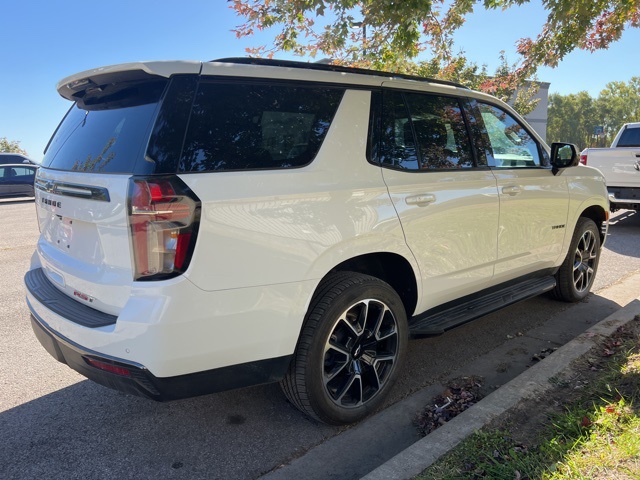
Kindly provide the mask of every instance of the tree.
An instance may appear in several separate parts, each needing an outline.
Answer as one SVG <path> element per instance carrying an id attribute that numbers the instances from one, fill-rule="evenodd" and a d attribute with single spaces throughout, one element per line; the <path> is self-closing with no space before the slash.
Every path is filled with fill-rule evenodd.
<path id="1" fill-rule="evenodd" d="M 281 50 L 312 57 L 322 54 L 342 63 L 393 71 L 405 71 L 421 51 L 429 50 L 433 61 L 443 73 L 454 69 L 459 62 L 467 63 L 463 52 L 454 53 L 453 36 L 478 4 L 487 9 L 506 9 L 526 4 L 528 0 L 441 0 L 228 0 L 232 8 L 247 21 L 235 29 L 236 35 L 240 37 L 252 35 L 256 29 L 280 28 L 271 47 L 263 46 L 247 50 L 251 55 L 270 56 Z M 518 42 L 518 52 L 523 59 L 498 78 L 488 80 L 481 86 L 488 91 L 497 90 L 497 85 L 521 85 L 534 74 L 540 65 L 555 67 L 567 53 L 577 48 L 593 51 L 606 48 L 619 39 L 626 28 L 640 26 L 640 0 L 543 0 L 548 17 L 536 39 L 524 38 Z"/>
<path id="2" fill-rule="evenodd" d="M 463 24 L 465 18 L 452 6 L 443 22 L 439 21 L 437 11 L 430 8 L 435 4 L 441 9 L 443 1 L 412 0 L 403 2 L 391 2 L 387 0 L 228 0 L 239 15 L 244 16 L 248 21 L 235 30 L 237 37 L 250 36 L 254 31 L 282 25 L 282 31 L 276 35 L 272 47 L 263 46 L 246 49 L 250 55 L 271 57 L 280 50 L 314 58 L 319 54 L 331 57 L 334 63 L 372 69 L 404 73 L 458 82 L 470 88 L 485 91 L 513 104 L 520 113 L 525 115 L 533 110 L 538 102 L 532 98 L 538 90 L 535 82 L 526 84 L 515 74 L 517 64 L 509 65 L 503 51 L 500 55 L 501 63 L 496 72 L 491 75 L 486 68 L 468 60 L 461 51 L 458 55 L 451 55 L 453 29 Z M 412 8 L 421 13 L 426 12 L 425 29 L 434 33 L 435 37 L 424 40 L 418 25 L 422 17 L 413 13 L 410 20 L 404 19 Z M 434 54 L 429 61 L 414 62 L 415 56 L 429 46 Z M 321 27 L 316 26 L 316 18 L 324 18 L 333 19 Z M 458 1 L 459 6 L 474 3 Z"/>
<path id="3" fill-rule="evenodd" d="M 20 141 L 11 141 L 4 137 L 0 137 L 0 152 L 5 153 L 19 153 L 27 156 L 27 152 L 20 147 Z"/>
<path id="4" fill-rule="evenodd" d="M 550 142 L 557 141 L 566 141 L 577 144 L 581 148 L 599 146 L 604 146 L 610 144 L 622 125 L 626 123 L 640 121 L 640 77 L 632 77 L 629 82 L 623 82 L 617 81 L 608 83 L 597 98 L 593 98 L 585 91 L 569 95 L 551 94 L 549 99 L 547 133 L 547 137 Z M 603 135 L 599 136 L 594 135 L 596 126 L 603 126 Z"/>
<path id="5" fill-rule="evenodd" d="M 576 94 L 565 95 L 553 94 L 549 96 L 547 131 L 547 138 L 549 142 L 562 141 L 576 144 L 580 149 L 591 146 L 593 132 L 598 120 L 596 101 L 585 90 Z"/>
<path id="6" fill-rule="evenodd" d="M 601 121 L 600 125 L 604 127 L 605 136 L 612 139 L 616 134 L 621 126 L 625 123 L 640 121 L 640 77 L 632 77 L 628 83 L 616 81 L 608 83 L 600 93 L 598 100 L 598 104 Z"/>

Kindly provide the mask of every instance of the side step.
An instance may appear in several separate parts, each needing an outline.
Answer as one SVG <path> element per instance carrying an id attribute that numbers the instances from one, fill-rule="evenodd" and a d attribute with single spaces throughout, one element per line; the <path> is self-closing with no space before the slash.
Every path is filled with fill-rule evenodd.
<path id="1" fill-rule="evenodd" d="M 555 276 L 546 276 L 526 280 L 522 282 L 492 292 L 442 309 L 428 311 L 421 315 L 413 318 L 410 327 L 410 335 L 435 335 L 442 334 L 447 330 L 498 310 L 506 306 L 541 294 L 554 288 L 556 284 Z"/>

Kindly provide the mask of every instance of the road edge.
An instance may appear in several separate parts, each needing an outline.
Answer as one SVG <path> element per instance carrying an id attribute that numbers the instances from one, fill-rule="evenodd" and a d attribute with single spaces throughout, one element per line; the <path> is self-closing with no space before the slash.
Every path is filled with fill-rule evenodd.
<path id="1" fill-rule="evenodd" d="M 425 437 L 419 440 L 366 475 L 360 480 L 403 480 L 413 478 L 470 435 L 518 404 L 522 400 L 539 397 L 554 386 L 550 379 L 564 370 L 575 360 L 597 346 L 597 341 L 603 337 L 607 337 L 640 314 L 640 296 L 558 349 L 553 353 L 483 399 L 475 405 Z"/>

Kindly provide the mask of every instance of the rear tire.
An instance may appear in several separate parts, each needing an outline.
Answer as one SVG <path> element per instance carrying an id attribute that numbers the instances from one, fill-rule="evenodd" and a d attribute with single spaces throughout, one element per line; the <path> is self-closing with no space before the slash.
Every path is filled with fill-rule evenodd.
<path id="1" fill-rule="evenodd" d="M 601 248 L 599 231 L 594 221 L 588 218 L 582 217 L 578 220 L 567 256 L 556 275 L 556 286 L 552 293 L 557 299 L 568 302 L 576 302 L 586 298 L 593 284 L 598 266 Z"/>
<path id="2" fill-rule="evenodd" d="M 288 399 L 300 410 L 311 417 L 325 423 L 337 425 L 352 423 L 365 417 L 377 409 L 397 378 L 406 354 L 408 338 L 408 327 L 404 306 L 398 294 L 386 283 L 374 277 L 351 272 L 341 272 L 327 277 L 319 286 L 309 308 L 289 371 L 280 384 Z"/>

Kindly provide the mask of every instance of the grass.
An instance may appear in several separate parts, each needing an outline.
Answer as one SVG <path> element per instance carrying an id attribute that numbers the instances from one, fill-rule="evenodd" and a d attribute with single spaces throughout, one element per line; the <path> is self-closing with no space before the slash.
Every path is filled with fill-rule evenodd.
<path id="1" fill-rule="evenodd" d="M 624 326 L 575 364 L 565 378 L 554 378 L 552 393 L 547 397 L 515 411 L 486 428 L 473 434 L 416 478 L 422 480 L 490 479 L 521 480 L 531 479 L 550 480 L 570 480 L 640 479 L 640 315 L 635 320 Z"/>

